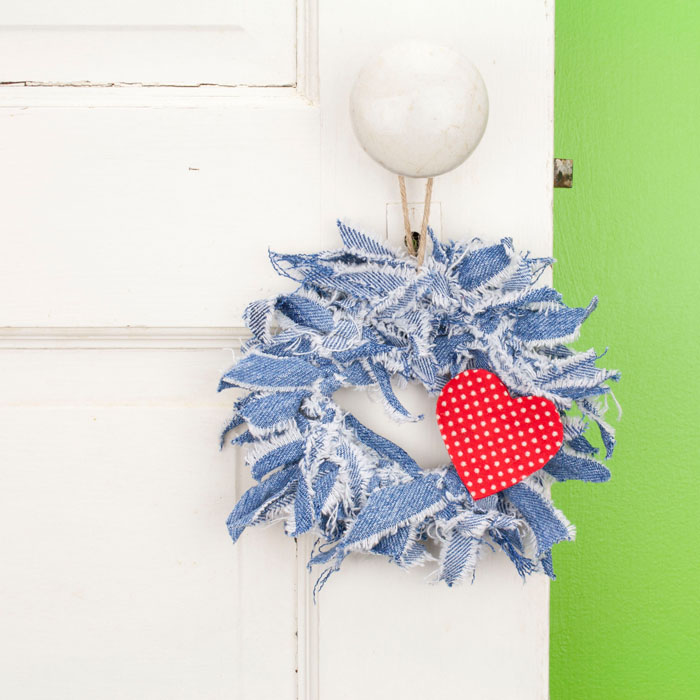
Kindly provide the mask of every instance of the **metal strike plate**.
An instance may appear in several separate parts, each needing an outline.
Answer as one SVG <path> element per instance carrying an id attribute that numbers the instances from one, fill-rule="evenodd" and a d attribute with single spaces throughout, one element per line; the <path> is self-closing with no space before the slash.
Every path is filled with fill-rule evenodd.
<path id="1" fill-rule="evenodd" d="M 405 233 L 401 203 L 386 203 L 386 214 L 387 242 L 395 246 L 404 246 Z M 442 229 L 442 217 L 441 202 L 433 200 L 431 204 L 429 219 L 429 225 L 433 230 L 437 239 L 441 241 Z M 423 202 L 409 202 L 408 206 L 409 212 L 409 220 L 412 231 L 420 231 L 424 206 Z"/>

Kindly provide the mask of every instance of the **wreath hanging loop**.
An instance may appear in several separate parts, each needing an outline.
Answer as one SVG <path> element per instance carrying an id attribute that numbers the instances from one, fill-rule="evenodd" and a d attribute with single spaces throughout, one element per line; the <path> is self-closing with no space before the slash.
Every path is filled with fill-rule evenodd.
<path id="1" fill-rule="evenodd" d="M 230 442 L 247 446 L 245 461 L 257 483 L 243 495 L 227 521 L 234 542 L 248 526 L 281 520 L 289 537 L 314 532 L 318 545 L 309 563 L 325 567 L 316 584 L 320 587 L 350 553 L 361 552 L 383 556 L 405 568 L 435 562 L 435 578 L 450 585 L 472 579 L 484 545 L 502 549 L 522 576 L 541 571 L 553 578 L 551 551 L 556 542 L 573 539 L 574 528 L 550 500 L 550 484 L 571 479 L 603 483 L 610 475 L 585 433 L 591 424 L 597 426 L 607 460 L 615 448 L 614 430 L 604 419 L 609 380 L 618 380 L 618 372 L 597 367 L 595 351 L 578 352 L 567 347 L 596 305 L 595 297 L 586 308 L 569 308 L 555 289 L 537 284 L 541 274 L 554 260 L 517 252 L 509 238 L 492 245 L 478 240 L 442 243 L 426 228 L 431 244 L 419 269 L 411 256 L 338 222 L 343 248 L 314 254 L 269 254 L 276 271 L 300 283 L 296 292 L 251 302 L 243 317 L 253 337 L 244 345 L 241 359 L 221 378 L 220 389 L 235 387 L 245 390 L 221 439 L 234 429 L 240 431 Z M 420 421 L 399 402 L 392 385 L 414 382 L 436 397 L 453 377 L 470 370 L 484 370 L 497 376 L 515 402 L 521 397 L 540 397 L 553 405 L 561 424 L 563 445 L 545 465 L 499 493 L 475 499 L 451 462 L 425 471 L 405 451 L 364 424 L 336 403 L 332 395 L 342 387 L 363 387 L 381 395 L 387 413 L 398 421 Z"/>
<path id="2" fill-rule="evenodd" d="M 428 234 L 427 235 L 431 204 L 433 184 L 434 177 L 427 178 L 425 192 L 423 214 L 420 233 L 412 232 L 410 223 L 406 187 L 404 175 L 398 175 L 399 186 L 402 208 L 405 235 L 404 240 L 409 253 L 417 258 L 416 263 L 418 268 L 423 264 L 427 242 Z"/>

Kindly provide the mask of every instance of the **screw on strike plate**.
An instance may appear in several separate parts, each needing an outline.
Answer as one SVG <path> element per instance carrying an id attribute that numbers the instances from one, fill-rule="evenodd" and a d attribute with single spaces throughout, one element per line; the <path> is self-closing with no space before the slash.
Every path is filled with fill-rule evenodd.
<path id="1" fill-rule="evenodd" d="M 572 188 L 573 172 L 573 160 L 569 159 L 564 159 L 554 158 L 554 165 L 553 186 L 556 188 Z"/>

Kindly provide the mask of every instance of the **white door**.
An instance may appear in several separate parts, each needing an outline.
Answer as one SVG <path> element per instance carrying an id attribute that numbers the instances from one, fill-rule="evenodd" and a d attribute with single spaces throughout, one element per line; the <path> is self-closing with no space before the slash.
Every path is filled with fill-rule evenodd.
<path id="1" fill-rule="evenodd" d="M 14 700 L 140 698 L 312 699 L 461 697 L 524 700 L 547 697 L 548 583 L 541 577 L 522 583 L 503 556 L 484 559 L 474 585 L 453 589 L 425 584 L 426 571 L 404 572 L 375 559 L 349 559 L 312 605 L 305 563 L 310 543 L 286 538 L 277 527 L 247 532 L 235 547 L 229 542 L 224 520 L 248 481 L 235 450 L 218 451 L 217 439 L 233 398 L 214 390 L 243 335 L 241 311 L 249 300 L 273 294 L 285 286 L 267 264 L 267 249 L 298 251 L 338 245 L 334 222 L 339 217 L 381 237 L 398 238 L 401 228 L 396 179 L 369 160 L 353 139 L 347 109 L 350 84 L 364 61 L 387 44 L 414 36 L 452 45 L 472 60 L 484 75 L 490 98 L 490 122 L 480 147 L 465 165 L 435 181 L 433 223 L 443 237 L 514 237 L 517 245 L 543 255 L 551 253 L 553 0 L 395 0 L 206 0 L 33 1 L 0 0 L 0 182 L 2 242 L 0 280 L 0 696 Z M 358 409 L 376 429 L 403 444 L 427 467 L 443 459 L 441 443 L 397 427 L 369 402 Z M 422 183 L 409 183 L 411 199 L 421 199 Z"/>

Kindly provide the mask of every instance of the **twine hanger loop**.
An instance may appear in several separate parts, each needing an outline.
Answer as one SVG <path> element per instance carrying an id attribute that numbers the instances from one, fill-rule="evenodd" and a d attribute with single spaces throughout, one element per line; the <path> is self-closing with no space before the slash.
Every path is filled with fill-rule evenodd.
<path id="1" fill-rule="evenodd" d="M 427 231 L 430 211 L 433 183 L 433 177 L 427 178 L 425 192 L 423 216 L 420 233 L 418 235 L 417 246 L 410 224 L 405 179 L 403 175 L 398 175 L 405 232 L 405 240 L 407 248 L 410 254 L 416 257 L 416 262 L 418 269 L 422 266 L 425 256 L 427 241 Z"/>

